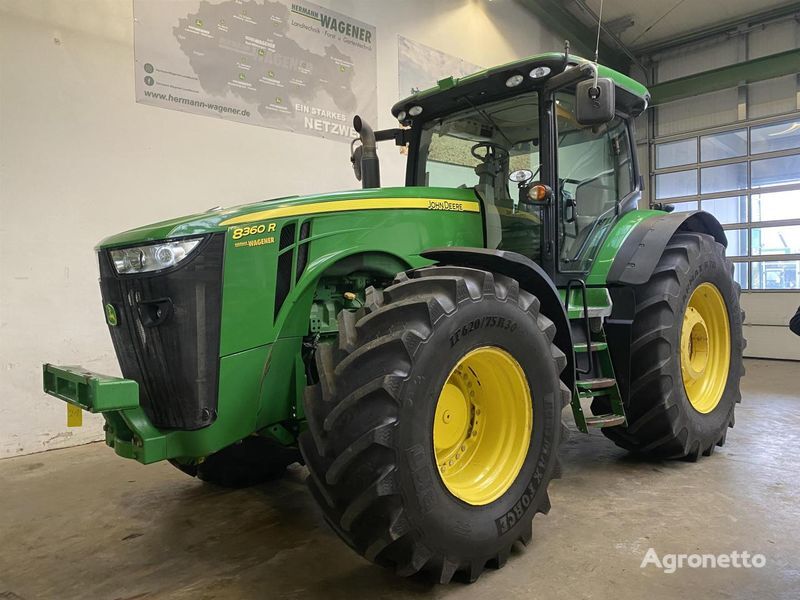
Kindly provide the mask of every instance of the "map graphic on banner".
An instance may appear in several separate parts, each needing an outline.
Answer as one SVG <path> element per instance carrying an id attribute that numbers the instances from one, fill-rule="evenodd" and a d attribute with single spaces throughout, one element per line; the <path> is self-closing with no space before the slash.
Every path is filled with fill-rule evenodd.
<path id="1" fill-rule="evenodd" d="M 398 80 L 400 97 L 404 98 L 418 91 L 435 86 L 439 80 L 449 76 L 460 77 L 482 70 L 483 68 L 462 59 L 398 35 Z"/>
<path id="2" fill-rule="evenodd" d="M 309 2 L 285 2 L 281 0 L 213 0 L 170 2 L 134 0 L 136 102 L 165 108 L 346 141 L 356 136 L 352 126 L 353 115 L 360 114 L 369 122 L 377 121 L 375 27 Z"/>

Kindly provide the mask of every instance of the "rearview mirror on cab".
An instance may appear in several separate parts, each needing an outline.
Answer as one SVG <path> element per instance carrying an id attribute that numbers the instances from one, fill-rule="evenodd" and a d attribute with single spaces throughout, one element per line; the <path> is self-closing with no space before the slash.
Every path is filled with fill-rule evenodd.
<path id="1" fill-rule="evenodd" d="M 615 115 L 615 87 L 613 81 L 609 78 L 593 78 L 577 83 L 576 88 L 576 119 L 580 125 L 596 125 L 605 123 L 613 119 Z"/>

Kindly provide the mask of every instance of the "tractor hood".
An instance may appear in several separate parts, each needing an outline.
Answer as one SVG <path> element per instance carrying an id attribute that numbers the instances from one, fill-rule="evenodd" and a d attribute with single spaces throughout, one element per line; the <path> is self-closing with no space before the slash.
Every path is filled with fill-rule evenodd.
<path id="1" fill-rule="evenodd" d="M 423 209 L 480 212 L 480 207 L 473 189 L 458 189 L 427 187 L 390 187 L 329 193 L 320 195 L 283 197 L 227 208 L 221 208 L 160 222 L 130 230 L 105 238 L 98 244 L 97 248 L 119 247 L 221 231 L 231 226 L 266 220 L 305 215 L 322 214 L 352 210 L 387 209 Z M 445 201 L 444 205 L 436 200 Z"/>

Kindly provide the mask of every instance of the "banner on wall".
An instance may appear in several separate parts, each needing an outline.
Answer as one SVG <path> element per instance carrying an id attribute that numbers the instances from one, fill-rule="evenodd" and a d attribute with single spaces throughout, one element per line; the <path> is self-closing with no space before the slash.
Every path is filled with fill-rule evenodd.
<path id="1" fill-rule="evenodd" d="M 356 135 L 352 127 L 353 115 L 360 114 L 369 122 L 377 122 L 376 63 L 376 27 L 309 2 L 274 0 L 212 0 L 173 2 L 134 0 L 135 93 L 137 102 L 170 109 L 306 134 L 329 139 L 348 141 Z"/>
<path id="2" fill-rule="evenodd" d="M 449 76 L 460 77 L 482 70 L 484 68 L 459 58 L 402 36 L 398 36 L 398 81 L 400 97 L 404 98 L 417 92 L 435 86 L 439 80 Z"/>

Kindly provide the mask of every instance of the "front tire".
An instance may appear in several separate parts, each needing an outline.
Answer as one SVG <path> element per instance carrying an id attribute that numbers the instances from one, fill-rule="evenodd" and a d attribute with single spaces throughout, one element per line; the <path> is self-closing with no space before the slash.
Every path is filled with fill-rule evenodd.
<path id="1" fill-rule="evenodd" d="M 457 573 L 474 582 L 487 565 L 501 567 L 505 562 L 515 541 L 530 542 L 532 516 L 549 510 L 547 486 L 556 469 L 557 449 L 562 438 L 561 411 L 570 394 L 558 377 L 567 359 L 552 343 L 556 327 L 540 313 L 538 300 L 509 278 L 474 269 L 451 267 L 431 267 L 400 274 L 386 292 L 370 291 L 367 306 L 356 313 L 340 312 L 338 344 L 320 343 L 316 356 L 320 383 L 307 388 L 305 402 L 308 431 L 301 435 L 300 447 L 310 472 L 309 486 L 330 525 L 351 548 L 369 560 L 407 576 L 422 571 L 444 584 Z M 491 466 L 481 476 L 471 456 Z M 493 391 L 482 396 L 479 388 Z M 491 456 L 502 457 L 490 465 Z"/>
<path id="2" fill-rule="evenodd" d="M 733 279 L 733 264 L 725 258 L 724 247 L 708 234 L 679 231 L 669 242 L 650 280 L 635 288 L 636 308 L 632 335 L 630 399 L 626 409 L 628 426 L 603 429 L 603 433 L 622 448 L 660 458 L 685 458 L 695 461 L 701 454 L 708 456 L 725 443 L 728 428 L 733 427 L 735 406 L 741 399 L 739 384 L 744 371 L 742 361 L 744 342 L 742 335 L 743 314 L 739 304 L 740 287 Z"/>

